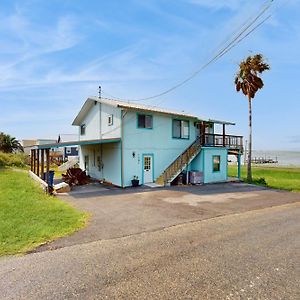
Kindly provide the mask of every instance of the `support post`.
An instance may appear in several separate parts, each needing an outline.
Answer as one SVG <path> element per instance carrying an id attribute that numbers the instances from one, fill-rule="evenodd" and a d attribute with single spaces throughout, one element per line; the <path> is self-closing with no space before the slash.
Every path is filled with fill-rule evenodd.
<path id="1" fill-rule="evenodd" d="M 34 148 L 33 153 L 33 171 L 36 175 L 36 151 Z"/>
<path id="2" fill-rule="evenodd" d="M 225 147 L 226 146 L 225 141 L 225 124 L 223 124 L 223 147 Z"/>
<path id="3" fill-rule="evenodd" d="M 50 156 L 49 149 L 46 149 L 46 181 L 49 186 L 49 176 L 50 160 Z"/>
<path id="4" fill-rule="evenodd" d="M 201 124 L 201 131 L 200 129 L 201 133 L 200 135 L 201 137 L 201 145 L 203 146 L 205 143 L 205 124 L 203 121 Z"/>
<path id="5" fill-rule="evenodd" d="M 44 168 L 44 149 L 41 149 L 41 177 L 43 180 Z"/>
<path id="6" fill-rule="evenodd" d="M 238 169 L 238 178 L 240 181 L 241 177 L 241 154 L 239 154 L 237 155 Z"/>
<path id="7" fill-rule="evenodd" d="M 31 154 L 30 158 L 31 164 L 31 170 L 33 173 L 33 157 L 34 153 L 33 155 L 34 150 L 32 148 L 31 150 Z"/>
<path id="8" fill-rule="evenodd" d="M 37 151 L 37 173 L 36 173 L 39 178 L 40 170 L 40 161 L 39 157 L 40 159 L 39 155 L 40 151 L 39 149 L 35 150 Z"/>

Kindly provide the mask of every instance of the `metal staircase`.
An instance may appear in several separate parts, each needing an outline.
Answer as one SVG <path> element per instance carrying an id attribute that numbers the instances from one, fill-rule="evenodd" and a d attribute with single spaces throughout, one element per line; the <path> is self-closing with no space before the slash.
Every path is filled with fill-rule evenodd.
<path id="1" fill-rule="evenodd" d="M 195 157 L 200 151 L 201 149 L 200 137 L 198 137 L 192 144 L 173 161 L 165 170 L 156 180 L 155 182 L 160 185 L 167 185 L 171 183 L 182 171 Z"/>

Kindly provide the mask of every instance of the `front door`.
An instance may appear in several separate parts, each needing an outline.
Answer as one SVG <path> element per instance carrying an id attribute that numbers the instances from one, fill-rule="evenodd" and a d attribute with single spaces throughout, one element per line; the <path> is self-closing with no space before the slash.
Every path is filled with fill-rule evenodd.
<path id="1" fill-rule="evenodd" d="M 149 183 L 153 182 L 153 156 L 151 155 L 144 155 L 143 158 L 143 183 Z"/>

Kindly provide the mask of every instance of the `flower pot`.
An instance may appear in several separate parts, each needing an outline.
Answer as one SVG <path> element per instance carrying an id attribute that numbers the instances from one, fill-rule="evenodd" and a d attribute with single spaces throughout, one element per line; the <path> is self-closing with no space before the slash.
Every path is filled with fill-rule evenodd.
<path id="1" fill-rule="evenodd" d="M 133 188 L 134 187 L 140 186 L 139 185 L 139 180 L 137 179 L 132 179 L 134 180 L 131 180 Z"/>

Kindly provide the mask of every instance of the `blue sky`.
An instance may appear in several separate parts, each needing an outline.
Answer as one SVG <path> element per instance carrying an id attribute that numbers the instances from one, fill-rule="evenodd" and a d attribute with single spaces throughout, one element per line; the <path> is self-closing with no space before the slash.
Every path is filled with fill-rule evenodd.
<path id="1" fill-rule="evenodd" d="M 70 125 L 86 98 L 91 95 L 97 95 L 98 84 L 103 87 L 103 96 L 113 96 L 132 99 L 147 97 L 165 90 L 188 76 L 206 62 L 218 48 L 223 41 L 239 28 L 249 16 L 253 16 L 266 1 L 245 0 L 123 0 L 100 1 L 66 0 L 37 1 L 33 0 L 11 1 L 1 0 L 0 8 L 0 130 L 20 138 L 54 138 L 60 133 L 73 133 L 78 131 Z M 247 136 L 247 102 L 244 96 L 235 92 L 233 81 L 240 60 L 251 54 L 259 52 L 265 55 L 272 68 L 268 73 L 264 74 L 265 88 L 259 92 L 253 102 L 254 149 L 300 149 L 299 114 L 300 76 L 300 0 L 274 0 L 271 19 L 227 54 L 185 85 L 164 96 L 145 103 L 167 107 L 217 119 L 235 121 L 237 125 L 228 129 L 232 133 Z"/>

